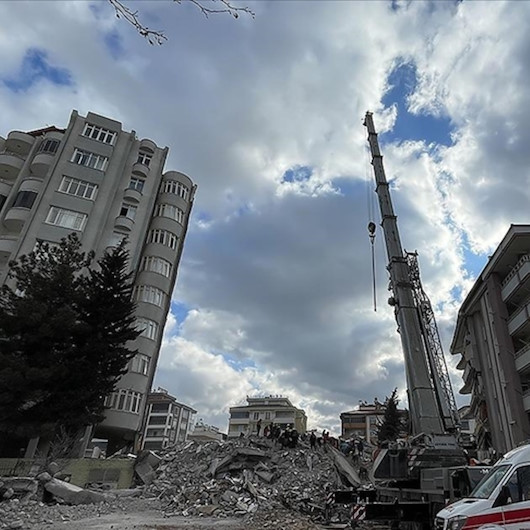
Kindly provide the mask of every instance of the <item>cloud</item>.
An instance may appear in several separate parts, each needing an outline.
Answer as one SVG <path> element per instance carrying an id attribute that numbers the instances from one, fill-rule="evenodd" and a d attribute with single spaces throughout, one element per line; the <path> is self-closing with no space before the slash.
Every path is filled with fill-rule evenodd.
<path id="1" fill-rule="evenodd" d="M 14 91 L 0 84 L 1 134 L 53 124 L 65 127 L 71 110 L 92 111 L 120 120 L 125 128 L 171 148 L 167 168 L 185 172 L 199 185 L 192 220 L 186 241 L 156 382 L 198 410 L 198 416 L 225 429 L 228 408 L 253 393 L 285 393 L 308 413 L 310 426 L 338 429 L 340 411 L 350 410 L 361 400 L 384 399 L 396 386 L 403 397 L 405 382 L 400 341 L 389 299 L 387 260 L 362 118 L 367 108 L 373 111 L 404 249 L 418 251 L 423 284 L 435 308 L 442 339 L 447 352 L 459 305 L 481 267 L 510 224 L 527 221 L 529 168 L 526 146 L 530 144 L 529 35 L 530 4 L 523 2 L 258 2 L 250 2 L 257 18 L 204 17 L 194 8 L 169 2 L 134 2 L 149 26 L 164 29 L 170 40 L 162 47 L 149 46 L 103 2 L 0 2 L 0 16 L 7 31 L 0 33 L 0 79 L 20 80 L 31 50 L 38 50 L 41 69 L 29 70 L 24 90 Z M 378 225 L 374 249 L 377 313 L 373 309 L 371 249 L 366 228 L 370 220 Z M 50 67 L 69 74 L 70 84 L 49 82 Z M 399 85 L 406 73 L 412 74 L 408 85 Z M 460 385 L 449 360 L 456 388 Z"/>

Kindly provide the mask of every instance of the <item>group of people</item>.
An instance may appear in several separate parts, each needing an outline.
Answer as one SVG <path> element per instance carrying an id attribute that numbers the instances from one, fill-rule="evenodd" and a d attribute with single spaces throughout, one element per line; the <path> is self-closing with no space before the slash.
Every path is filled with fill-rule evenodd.
<path id="1" fill-rule="evenodd" d="M 276 443 L 280 444 L 283 447 L 288 447 L 293 448 L 297 445 L 299 437 L 298 431 L 290 424 L 283 428 L 278 424 L 271 423 L 265 426 L 263 430 L 263 436 L 268 439 L 272 440 Z M 256 424 L 256 433 L 258 437 L 261 433 L 262 421 L 260 418 Z M 240 437 L 245 436 L 241 432 Z"/>

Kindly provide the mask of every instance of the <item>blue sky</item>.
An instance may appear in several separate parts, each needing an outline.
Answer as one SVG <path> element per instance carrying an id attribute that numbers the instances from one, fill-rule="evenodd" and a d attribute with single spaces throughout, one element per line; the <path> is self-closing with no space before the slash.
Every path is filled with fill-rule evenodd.
<path id="1" fill-rule="evenodd" d="M 192 6 L 165 1 L 132 3 L 147 26 L 163 29 L 169 40 L 162 46 L 151 46 L 105 2 L 0 2 L 0 16 L 5 30 L 0 37 L 0 134 L 52 125 L 66 127 L 71 111 L 99 113 L 122 122 L 124 128 L 170 148 L 166 168 L 186 172 L 198 186 L 155 381 L 195 408 L 204 420 L 226 429 L 228 408 L 255 393 L 285 394 L 306 410 L 310 426 L 337 431 L 340 412 L 351 409 L 361 400 L 383 399 L 396 387 L 405 401 L 405 381 L 400 342 L 391 308 L 385 303 L 389 296 L 385 252 L 362 118 L 367 110 L 373 110 L 404 248 L 418 251 L 424 288 L 434 305 L 450 367 L 458 361 L 447 354 L 460 303 L 511 223 L 528 223 L 529 168 L 526 150 L 530 137 L 529 66 L 528 62 L 530 10 L 529 2 L 349 2 L 329 0 L 306 2 L 249 1 L 257 17 L 204 16 Z M 366 226 L 371 218 L 379 225 L 375 245 L 378 310 L 373 312 L 370 249 Z M 456 393 L 462 383 L 458 372 L 451 371 Z"/>

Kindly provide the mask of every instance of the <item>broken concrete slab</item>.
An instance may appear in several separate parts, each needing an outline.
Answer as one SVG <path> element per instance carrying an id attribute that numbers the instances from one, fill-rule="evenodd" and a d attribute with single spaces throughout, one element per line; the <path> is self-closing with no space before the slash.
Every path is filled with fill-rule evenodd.
<path id="1" fill-rule="evenodd" d="M 91 504 L 105 501 L 108 497 L 101 493 L 84 489 L 64 481 L 54 478 L 53 478 L 44 484 L 44 488 L 55 497 L 63 501 L 68 504 L 76 505 L 81 504 Z"/>

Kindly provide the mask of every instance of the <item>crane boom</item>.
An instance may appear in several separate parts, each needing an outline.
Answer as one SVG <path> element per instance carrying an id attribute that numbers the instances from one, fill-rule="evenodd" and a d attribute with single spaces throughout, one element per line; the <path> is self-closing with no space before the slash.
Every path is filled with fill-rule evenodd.
<path id="1" fill-rule="evenodd" d="M 408 390 L 410 412 L 413 434 L 442 434 L 448 431 L 443 418 L 452 414 L 441 414 L 440 393 L 433 380 L 433 365 L 429 363 L 429 354 L 416 297 L 414 281 L 407 257 L 404 253 L 401 245 L 396 216 L 394 212 L 377 137 L 371 112 L 367 112 L 364 123 L 368 131 L 368 140 L 371 152 L 381 216 L 388 261 L 388 268 L 393 296 L 390 300 L 394 308 L 402 345 Z"/>

